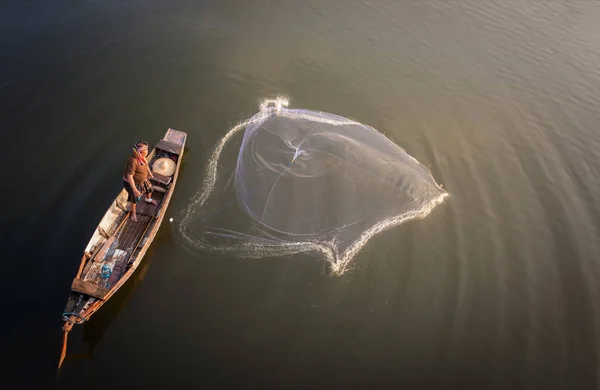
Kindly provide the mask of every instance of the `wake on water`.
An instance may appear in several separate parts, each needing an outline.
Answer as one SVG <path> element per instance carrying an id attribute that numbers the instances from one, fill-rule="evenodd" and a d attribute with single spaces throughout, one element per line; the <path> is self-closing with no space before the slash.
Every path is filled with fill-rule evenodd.
<path id="1" fill-rule="evenodd" d="M 178 229 L 186 244 L 200 251 L 215 253 L 233 253 L 239 256 L 254 258 L 290 255 L 304 252 L 321 254 L 329 263 L 332 273 L 340 275 L 348 270 L 353 258 L 375 234 L 412 219 L 423 218 L 448 195 L 435 181 L 428 168 L 423 165 L 372 127 L 333 114 L 289 108 L 287 99 L 264 100 L 258 113 L 229 130 L 216 146 L 210 158 L 202 186 L 184 211 Z M 243 129 L 244 136 L 233 167 L 224 162 L 225 149 Z"/>

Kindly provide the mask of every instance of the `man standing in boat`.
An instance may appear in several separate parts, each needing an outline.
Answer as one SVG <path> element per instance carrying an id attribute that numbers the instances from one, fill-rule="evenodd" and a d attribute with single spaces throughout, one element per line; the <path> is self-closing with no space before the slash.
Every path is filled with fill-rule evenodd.
<path id="1" fill-rule="evenodd" d="M 130 217 L 132 221 L 137 221 L 136 209 L 136 205 L 143 193 L 145 202 L 155 205 L 158 203 L 151 197 L 153 189 L 148 179 L 153 177 L 146 158 L 148 155 L 148 143 L 144 141 L 139 141 L 134 146 L 132 155 L 128 158 L 125 171 L 123 176 L 124 186 L 128 194 L 128 202 L 132 203 Z"/>

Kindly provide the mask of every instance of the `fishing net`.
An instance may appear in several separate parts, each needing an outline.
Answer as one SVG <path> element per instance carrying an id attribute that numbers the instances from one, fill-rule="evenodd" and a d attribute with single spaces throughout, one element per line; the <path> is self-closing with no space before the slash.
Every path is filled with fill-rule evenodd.
<path id="1" fill-rule="evenodd" d="M 332 114 L 299 109 L 289 109 L 279 100 L 272 105 L 265 104 L 259 113 L 231 130 L 221 141 L 212 157 L 203 189 L 193 200 L 180 226 L 183 234 L 193 246 L 212 251 L 235 251 L 244 256 L 260 256 L 302 252 L 319 252 L 330 261 L 335 272 L 342 273 L 354 255 L 376 233 L 410 219 L 424 216 L 447 195 L 436 182 L 428 169 L 372 127 Z M 244 130 L 243 139 L 229 151 L 224 147 L 234 133 Z"/>

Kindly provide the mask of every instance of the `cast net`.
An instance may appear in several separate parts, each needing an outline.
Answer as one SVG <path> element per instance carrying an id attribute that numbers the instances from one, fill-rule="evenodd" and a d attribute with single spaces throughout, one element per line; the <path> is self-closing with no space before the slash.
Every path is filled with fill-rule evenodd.
<path id="1" fill-rule="evenodd" d="M 299 109 L 287 109 L 285 101 L 280 99 L 262 104 L 260 112 L 245 122 L 235 127 L 221 140 L 212 156 L 203 188 L 195 197 L 185 213 L 180 229 L 187 242 L 200 249 L 216 252 L 236 252 L 242 256 L 257 257 L 308 252 L 316 252 L 325 256 L 335 273 L 343 273 L 354 256 L 376 233 L 411 219 L 425 217 L 447 194 L 436 182 L 428 169 L 374 128 L 333 114 Z M 243 130 L 243 140 L 230 154 L 237 152 L 237 159 L 219 163 L 228 152 L 224 147 L 234 134 Z"/>

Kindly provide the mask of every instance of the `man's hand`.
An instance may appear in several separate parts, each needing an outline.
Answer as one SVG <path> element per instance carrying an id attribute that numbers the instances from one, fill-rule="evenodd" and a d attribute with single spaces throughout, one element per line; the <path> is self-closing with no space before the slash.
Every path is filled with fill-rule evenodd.
<path id="1" fill-rule="evenodd" d="M 134 195 L 136 199 L 139 199 L 142 194 L 141 193 L 141 192 L 134 188 Z"/>

